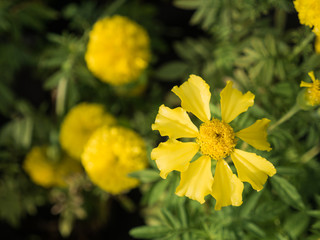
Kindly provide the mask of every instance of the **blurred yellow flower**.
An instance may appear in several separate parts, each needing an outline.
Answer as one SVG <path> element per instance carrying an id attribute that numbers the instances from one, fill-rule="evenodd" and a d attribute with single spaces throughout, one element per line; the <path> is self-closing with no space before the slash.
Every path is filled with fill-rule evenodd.
<path id="1" fill-rule="evenodd" d="M 308 82 L 301 81 L 300 87 L 307 87 L 306 93 L 305 95 L 307 103 L 313 106 L 320 105 L 320 81 L 317 79 L 315 79 L 315 76 L 313 71 L 308 73 L 313 82 L 314 83 L 306 83 Z"/>
<path id="2" fill-rule="evenodd" d="M 23 168 L 28 174 L 34 183 L 44 187 L 50 187 L 57 186 L 62 187 L 67 186 L 67 179 L 73 175 L 82 171 L 81 165 L 78 161 L 74 160 L 67 156 L 65 156 L 60 159 L 54 160 L 49 158 L 47 152 L 49 147 L 43 146 L 41 147 L 37 146 L 32 148 L 30 152 L 27 155 L 23 164 Z"/>
<path id="3" fill-rule="evenodd" d="M 294 0 L 294 5 L 298 13 L 298 18 L 299 16 L 300 23 L 308 26 L 312 28 L 313 26 L 313 30 L 318 36 L 320 33 L 320 1 L 318 0 Z"/>
<path id="4" fill-rule="evenodd" d="M 104 125 L 110 126 L 115 124 L 116 121 L 115 118 L 104 110 L 104 106 L 100 104 L 88 103 L 80 103 L 71 109 L 66 116 L 63 121 L 61 125 L 60 136 L 60 143 L 63 149 L 71 156 L 75 158 L 80 160 L 83 150 L 84 146 L 93 132 L 98 128 Z"/>
<path id="5" fill-rule="evenodd" d="M 115 15 L 116 16 L 103 18 L 95 23 L 91 32 L 85 57 L 89 70 L 97 77 L 104 82 L 114 85 L 120 85 L 135 81 L 147 67 L 150 59 L 150 40 L 148 35 L 144 28 L 126 17 Z"/>
<path id="6" fill-rule="evenodd" d="M 255 190 L 261 190 L 268 177 L 275 174 L 276 170 L 270 162 L 254 153 L 246 152 L 235 148 L 237 141 L 236 136 L 259 150 L 271 151 L 270 145 L 267 141 L 267 135 L 266 131 L 270 120 L 264 118 L 236 133 L 229 123 L 239 115 L 253 105 L 255 96 L 250 92 L 243 94 L 232 87 L 232 82 L 228 81 L 226 86 L 221 92 L 221 108 L 222 120 L 212 118 L 209 106 L 211 95 L 208 84 L 199 76 L 191 75 L 189 79 L 179 87 L 175 86 L 172 90 L 181 100 L 181 107 L 171 109 L 163 105 L 159 109 L 155 122 L 152 126 L 152 130 L 158 130 L 162 136 L 168 136 L 169 140 L 161 144 L 151 152 L 151 158 L 156 161 L 162 178 L 166 178 L 169 172 L 176 170 L 181 172 L 181 181 L 175 192 L 180 196 L 185 196 L 203 203 L 206 195 L 211 194 L 216 200 L 215 210 L 219 210 L 224 206 L 232 205 L 237 206 L 242 204 L 243 181 L 249 182 Z M 187 113 L 191 112 L 203 122 L 198 129 L 192 122 Z M 224 158 L 230 156 L 237 170 L 238 178 L 232 171 Z M 212 177 L 211 166 L 211 158 L 217 161 L 214 178 Z M 176 140 L 180 138 L 195 138 L 195 142 L 183 142 Z M 190 162 L 198 151 L 203 155 L 190 163 Z"/>
<path id="7" fill-rule="evenodd" d="M 86 171 L 93 183 L 94 183 L 107 192 L 114 194 L 119 194 L 135 187 L 139 184 L 138 180 L 134 178 L 128 177 L 128 174 L 143 169 L 147 166 L 147 161 L 146 148 L 143 139 L 138 134 L 131 130 L 123 127 L 116 126 L 111 128 L 105 127 L 101 127 L 93 133 L 85 147 L 82 157 L 82 163 Z"/>

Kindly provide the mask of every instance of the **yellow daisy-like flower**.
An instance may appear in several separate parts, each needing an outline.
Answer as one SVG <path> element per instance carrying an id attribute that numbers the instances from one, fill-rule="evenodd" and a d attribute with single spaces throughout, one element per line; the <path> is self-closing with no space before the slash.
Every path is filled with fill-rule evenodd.
<path id="1" fill-rule="evenodd" d="M 181 107 L 171 109 L 163 105 L 159 109 L 155 122 L 152 126 L 152 130 L 158 130 L 162 136 L 168 136 L 169 140 L 161 144 L 151 152 L 151 158 L 156 161 L 162 178 L 166 178 L 171 171 L 176 170 L 181 172 L 181 181 L 175 192 L 180 196 L 185 196 L 203 203 L 206 195 L 211 194 L 216 200 L 215 210 L 228 205 L 238 206 L 242 204 L 243 181 L 249 182 L 255 190 L 261 190 L 268 176 L 273 176 L 276 172 L 274 166 L 267 160 L 255 154 L 236 149 L 236 136 L 259 150 L 271 151 L 270 145 L 267 141 L 267 135 L 266 131 L 270 120 L 264 118 L 236 133 L 229 123 L 239 115 L 253 105 L 255 96 L 250 92 L 243 94 L 232 87 L 233 83 L 229 80 L 226 86 L 221 92 L 221 110 L 222 120 L 211 118 L 209 106 L 211 95 L 208 84 L 199 76 L 191 75 L 189 79 L 179 87 L 175 86 L 172 90 L 181 100 Z M 203 122 L 198 129 L 189 118 L 187 112 L 191 112 Z M 234 174 L 225 160 L 226 156 L 230 156 L 237 170 L 238 177 Z M 217 161 L 214 178 L 212 177 L 211 166 L 211 158 Z M 183 142 L 176 140 L 180 138 L 194 138 L 195 142 Z M 198 151 L 203 155 L 191 163 L 191 161 Z"/>
<path id="2" fill-rule="evenodd" d="M 294 0 L 294 5 L 298 13 L 298 18 L 299 16 L 300 23 L 308 26 L 312 28 L 313 26 L 313 30 L 318 36 L 320 33 L 320 1 L 318 0 Z"/>
<path id="3" fill-rule="evenodd" d="M 309 83 L 302 81 L 301 82 L 300 87 L 307 87 L 307 89 L 305 93 L 305 95 L 307 103 L 308 103 L 313 106 L 320 105 L 320 81 L 317 79 L 315 79 L 315 76 L 313 71 L 312 71 L 308 73 L 308 74 L 312 80 L 313 82 L 314 83 Z"/>
<path id="4" fill-rule="evenodd" d="M 135 81 L 147 67 L 150 59 L 150 40 L 148 35 L 144 28 L 126 17 L 115 15 L 116 16 L 103 18 L 95 23 L 91 32 L 85 57 L 89 70 L 97 77 L 104 82 L 114 85 L 120 85 Z"/>
<path id="5" fill-rule="evenodd" d="M 66 180 L 74 174 L 78 173 L 82 171 L 79 161 L 74 160 L 69 157 L 65 156 L 61 159 L 55 161 L 50 159 L 47 154 L 48 147 L 44 146 L 41 147 L 37 146 L 32 148 L 30 152 L 27 155 L 23 164 L 23 168 L 28 174 L 34 183 L 44 187 L 50 187 L 57 186 L 62 187 L 67 186 Z"/>
<path id="6" fill-rule="evenodd" d="M 66 116 L 63 121 L 61 126 L 60 135 L 60 143 L 63 149 L 71 156 L 75 158 L 80 160 L 83 150 L 84 146 L 93 132 L 98 128 L 104 125 L 109 126 L 114 125 L 116 122 L 115 118 L 104 110 L 104 106 L 100 104 L 88 103 L 80 103 L 71 109 Z"/>
<path id="7" fill-rule="evenodd" d="M 128 174 L 146 168 L 147 162 L 146 148 L 143 139 L 138 134 L 131 130 L 123 127 L 116 126 L 111 128 L 103 127 L 95 131 L 87 143 L 82 156 L 82 163 L 86 171 L 93 183 L 97 184 L 102 189 L 112 194 L 119 194 L 138 186 L 139 182 L 137 179 L 128 177 Z"/>

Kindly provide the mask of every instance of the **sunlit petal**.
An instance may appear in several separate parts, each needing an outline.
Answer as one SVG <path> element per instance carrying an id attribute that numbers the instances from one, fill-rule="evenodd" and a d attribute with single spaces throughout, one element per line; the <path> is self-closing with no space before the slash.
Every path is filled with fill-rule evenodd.
<path id="1" fill-rule="evenodd" d="M 261 190 L 269 175 L 269 176 L 273 176 L 276 172 L 276 170 L 272 163 L 264 158 L 253 153 L 246 152 L 238 149 L 235 149 L 231 156 L 233 162 L 237 170 L 238 176 L 241 181 L 245 182 L 249 182 L 255 190 Z"/>
<path id="2" fill-rule="evenodd" d="M 237 138 L 238 137 L 252 146 L 259 150 L 270 151 L 271 149 L 270 145 L 267 140 L 267 129 L 270 122 L 270 120 L 265 118 L 256 121 L 255 123 L 248 127 L 236 133 Z"/>
<path id="3" fill-rule="evenodd" d="M 191 112 L 201 120 L 204 122 L 210 120 L 211 117 L 209 105 L 211 94 L 209 90 L 209 86 L 201 77 L 194 75 L 190 75 L 189 79 L 179 87 L 177 86 L 173 87 L 172 91 L 181 99 L 181 106 L 187 111 Z"/>
<path id="4" fill-rule="evenodd" d="M 228 81 L 226 87 L 222 90 L 220 94 L 221 100 L 221 108 L 222 120 L 223 120 L 228 123 L 232 121 L 234 119 L 240 114 L 245 111 L 254 104 L 254 101 L 255 95 L 253 94 L 249 91 L 245 94 L 242 94 L 239 90 L 232 88 L 233 83 L 231 82 L 233 81 Z"/>
<path id="5" fill-rule="evenodd" d="M 160 143 L 158 147 L 153 149 L 151 153 L 151 158 L 156 161 L 157 166 L 160 171 L 160 176 L 165 179 L 170 172 L 174 170 L 180 171 L 182 172 L 186 170 L 189 166 L 190 162 L 199 149 L 199 144 L 192 142 L 185 143 L 178 141 L 174 139 L 170 139 L 166 142 Z"/>
<path id="6" fill-rule="evenodd" d="M 171 138 L 191 137 L 195 137 L 198 135 L 198 131 L 197 127 L 193 124 L 188 115 L 186 111 L 180 107 L 173 109 L 171 109 L 163 105 L 161 105 L 157 116 L 155 122 L 152 126 L 152 130 L 158 130 L 162 136 L 168 136 Z"/>
<path id="7" fill-rule="evenodd" d="M 191 163 L 186 171 L 181 173 L 181 178 L 180 183 L 176 190 L 176 194 L 179 196 L 186 196 L 201 203 L 201 204 L 205 202 L 204 197 L 211 192 L 213 179 L 211 169 L 211 161 L 210 157 L 206 156 L 202 156 L 195 161 Z"/>
<path id="8" fill-rule="evenodd" d="M 217 163 L 212 188 L 212 192 L 211 194 L 216 200 L 215 210 L 220 210 L 222 207 L 231 205 L 236 206 L 240 206 L 242 203 L 242 198 L 243 184 L 232 171 L 226 161 L 220 159 Z"/>

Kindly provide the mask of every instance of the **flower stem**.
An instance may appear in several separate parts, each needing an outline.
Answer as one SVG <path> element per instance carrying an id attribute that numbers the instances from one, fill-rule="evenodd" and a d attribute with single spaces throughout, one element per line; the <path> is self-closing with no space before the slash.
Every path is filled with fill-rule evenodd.
<path id="1" fill-rule="evenodd" d="M 292 53 L 289 57 L 289 59 L 290 61 L 294 59 L 298 54 L 304 50 L 304 49 L 309 43 L 310 42 L 314 39 L 315 35 L 312 31 L 301 43 L 294 48 Z"/>
<path id="2" fill-rule="evenodd" d="M 270 132 L 275 128 L 284 122 L 288 120 L 301 109 L 299 105 L 297 104 L 295 104 L 291 109 L 276 122 L 269 127 L 268 132 Z"/>
<path id="3" fill-rule="evenodd" d="M 302 163 L 306 163 L 308 162 L 313 158 L 320 153 L 320 144 L 318 145 L 317 145 L 312 148 L 308 151 L 301 157 L 301 161 Z"/>

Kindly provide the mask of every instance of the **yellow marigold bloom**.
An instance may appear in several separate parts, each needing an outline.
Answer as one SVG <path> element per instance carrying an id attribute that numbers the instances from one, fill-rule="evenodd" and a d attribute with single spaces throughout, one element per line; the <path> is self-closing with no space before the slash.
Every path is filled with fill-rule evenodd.
<path id="1" fill-rule="evenodd" d="M 116 126 L 111 128 L 103 127 L 96 130 L 90 138 L 86 146 L 82 155 L 82 163 L 86 171 L 93 183 L 97 184 L 102 189 L 112 194 L 118 194 L 136 187 L 139 183 L 137 179 L 128 177 L 128 174 L 143 169 L 147 166 L 147 161 L 146 148 L 143 139 L 138 134 L 131 130 L 123 127 Z"/>
<path id="2" fill-rule="evenodd" d="M 169 136 L 168 140 L 151 151 L 151 158 L 156 161 L 162 178 L 166 178 L 169 173 L 174 170 L 181 172 L 181 181 L 175 192 L 180 196 L 185 196 L 203 203 L 206 195 L 211 194 L 216 200 L 215 210 L 228 205 L 238 206 L 242 204 L 243 181 L 249 182 L 255 190 L 261 190 L 268 177 L 275 174 L 276 170 L 270 162 L 254 153 L 246 152 L 235 148 L 237 143 L 236 136 L 259 150 L 271 151 L 270 145 L 267 141 L 267 128 L 270 121 L 265 118 L 257 121 L 250 126 L 237 132 L 229 125 L 237 116 L 253 105 L 255 96 L 250 92 L 243 94 L 236 89 L 232 88 L 233 83 L 229 80 L 226 86 L 221 92 L 221 110 L 222 120 L 212 118 L 209 106 L 211 95 L 208 84 L 200 76 L 190 75 L 189 79 L 179 87 L 175 86 L 172 90 L 181 100 L 181 107 L 171 109 L 163 105 L 159 109 L 155 122 L 152 126 L 152 130 L 158 130 L 162 136 Z M 195 126 L 186 112 L 191 112 L 203 122 L 199 128 Z M 237 170 L 238 177 L 234 174 L 224 158 L 230 156 Z M 211 158 L 217 161 L 214 178 L 211 171 Z M 177 138 L 194 138 L 195 142 L 180 142 Z M 198 151 L 203 155 L 190 163 Z"/>
<path id="3" fill-rule="evenodd" d="M 320 105 L 320 81 L 317 79 L 315 79 L 315 76 L 313 71 L 308 73 L 308 74 L 314 83 L 309 83 L 302 81 L 301 82 L 300 87 L 307 87 L 307 89 L 305 95 L 307 102 L 308 103 L 313 106 Z"/>
<path id="4" fill-rule="evenodd" d="M 80 160 L 83 150 L 84 146 L 93 132 L 98 128 L 104 125 L 110 126 L 115 124 L 116 121 L 115 118 L 104 110 L 104 106 L 100 104 L 88 103 L 80 103 L 71 109 L 66 116 L 63 121 L 61 126 L 60 135 L 60 143 L 63 149 L 71 156 L 75 158 Z"/>
<path id="5" fill-rule="evenodd" d="M 318 0 L 294 0 L 294 5 L 298 13 L 298 18 L 299 16 L 300 23 L 308 26 L 312 28 L 313 26 L 313 30 L 318 36 L 320 33 L 320 1 Z"/>
<path id="6" fill-rule="evenodd" d="M 44 146 L 41 147 L 37 146 L 32 148 L 30 152 L 27 155 L 23 164 L 23 168 L 28 174 L 34 183 L 44 187 L 49 187 L 58 186 L 63 187 L 67 185 L 66 179 L 74 174 L 83 171 L 80 164 L 78 161 L 74 160 L 69 157 L 65 156 L 61 159 L 55 160 L 49 158 L 47 154 L 48 147 Z"/>
<path id="7" fill-rule="evenodd" d="M 89 70 L 97 77 L 104 82 L 114 85 L 120 85 L 135 81 L 146 68 L 148 65 L 150 58 L 150 40 L 148 35 L 144 28 L 126 17 L 115 15 L 116 16 L 103 18 L 95 23 L 89 37 L 89 41 L 87 46 L 87 50 L 85 57 Z"/>

